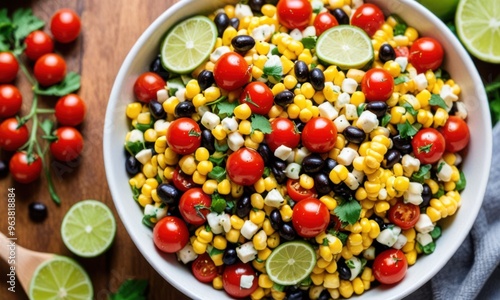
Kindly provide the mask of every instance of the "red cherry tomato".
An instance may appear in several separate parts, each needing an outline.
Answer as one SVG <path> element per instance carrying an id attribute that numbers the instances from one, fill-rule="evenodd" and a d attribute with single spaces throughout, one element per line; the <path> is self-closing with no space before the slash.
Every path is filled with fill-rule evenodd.
<path id="1" fill-rule="evenodd" d="M 252 67 L 248 65 L 244 58 L 239 54 L 234 52 L 229 52 L 222 55 L 216 62 L 214 68 L 214 77 L 216 84 L 221 88 L 230 91 L 235 90 L 243 86 L 249 82 L 251 78 L 251 71 Z"/>
<path id="2" fill-rule="evenodd" d="M 287 182 L 287 192 L 291 199 L 297 202 L 303 200 L 307 198 L 314 198 L 318 196 L 315 190 L 313 189 L 305 189 L 300 185 L 299 180 L 295 179 L 288 179 Z"/>
<path id="3" fill-rule="evenodd" d="M 9 169 L 14 180 L 20 183 L 26 184 L 34 181 L 40 177 L 42 170 L 42 162 L 40 158 L 35 154 L 33 154 L 33 161 L 29 163 L 27 153 L 23 151 L 24 152 L 16 152 L 10 160 L 9 165 Z"/>
<path id="4" fill-rule="evenodd" d="M 10 52 L 0 52 L 0 83 L 9 83 L 13 81 L 16 77 L 19 69 L 19 64 L 15 56 Z"/>
<path id="5" fill-rule="evenodd" d="M 0 125 L 0 147 L 8 151 L 14 151 L 21 147 L 27 142 L 29 138 L 29 134 L 27 126 L 23 125 L 18 128 L 19 124 L 18 120 L 15 118 L 10 118 L 3 121 Z"/>
<path id="6" fill-rule="evenodd" d="M 249 296 L 257 289 L 258 285 L 258 277 L 256 272 L 251 265 L 239 262 L 235 264 L 225 266 L 224 271 L 222 277 L 224 290 L 232 297 L 237 298 L 244 298 Z M 250 276 L 254 276 L 251 288 L 242 288 L 240 285 L 241 278 L 243 275 Z"/>
<path id="7" fill-rule="evenodd" d="M 401 250 L 395 249 L 389 249 L 380 253 L 374 260 L 372 269 L 376 280 L 383 284 L 391 284 L 396 283 L 402 280 L 406 273 L 408 266 L 406 258 L 404 254 Z"/>
<path id="8" fill-rule="evenodd" d="M 197 257 L 194 261 L 192 265 L 192 271 L 195 278 L 204 283 L 208 283 L 212 282 L 214 278 L 216 278 L 218 274 L 218 270 L 215 264 L 209 255 L 205 252 Z"/>
<path id="9" fill-rule="evenodd" d="M 454 153 L 462 150 L 468 145 L 470 138 L 470 133 L 467 124 L 464 120 L 459 117 L 455 116 L 450 116 L 444 126 L 440 130 L 445 140 L 446 147 L 446 151 Z"/>
<path id="10" fill-rule="evenodd" d="M 227 173 L 231 181 L 237 184 L 245 186 L 249 186 L 254 184 L 262 177 L 264 170 L 265 165 L 263 159 L 258 152 L 254 150 L 249 148 L 243 147 L 234 152 L 230 154 L 227 160 L 226 167 Z"/>
<path id="11" fill-rule="evenodd" d="M 433 128 L 424 128 L 419 131 L 412 139 L 412 146 L 415 157 L 420 160 L 421 164 L 433 164 L 437 162 L 442 156 L 445 150 L 445 140 L 442 134 L 437 130 Z"/>
<path id="12" fill-rule="evenodd" d="M 316 236 L 322 232 L 327 228 L 330 221 L 330 213 L 327 207 L 316 198 L 308 198 L 300 201 L 295 204 L 293 210 L 292 224 L 298 235 L 305 238 L 311 238 Z"/>
<path id="13" fill-rule="evenodd" d="M 64 59 L 60 55 L 53 53 L 49 53 L 40 57 L 36 62 L 34 68 L 34 75 L 36 79 L 40 84 L 44 86 L 48 86 L 53 85 L 63 80 L 66 74 L 66 63 Z"/>
<path id="14" fill-rule="evenodd" d="M 395 48 L 394 48 L 396 56 L 397 57 L 404 57 L 408 58 L 409 56 L 409 48 L 406 46 L 399 46 Z"/>
<path id="15" fill-rule="evenodd" d="M 25 40 L 25 46 L 26 44 L 25 53 L 30 60 L 35 61 L 42 56 L 49 53 L 53 52 L 54 48 L 54 44 L 52 38 L 48 34 L 43 31 L 39 30 L 35 30 L 28 35 Z"/>
<path id="16" fill-rule="evenodd" d="M 60 161 L 65 161 L 65 162 L 74 160 L 79 157 L 82 151 L 83 147 L 83 138 L 78 130 L 72 127 L 60 127 L 55 131 L 55 135 L 58 139 L 50 144 L 50 152 L 54 158 Z"/>
<path id="17" fill-rule="evenodd" d="M 197 185 L 193 182 L 192 177 L 182 172 L 178 166 L 174 171 L 172 180 L 175 187 L 179 190 L 183 192 L 184 192 L 196 186 Z"/>
<path id="18" fill-rule="evenodd" d="M 168 128 L 166 136 L 168 145 L 173 151 L 177 153 L 182 155 L 191 154 L 195 152 L 199 148 L 201 144 L 201 130 L 199 126 L 193 119 L 184 117 L 176 120 L 171 123 Z"/>
<path id="19" fill-rule="evenodd" d="M 22 104 L 22 95 L 17 87 L 13 85 L 9 84 L 2 84 L 0 87 L 0 118 L 10 117 L 18 113 L 21 108 Z"/>
<path id="20" fill-rule="evenodd" d="M 434 70 L 438 69 L 441 65 L 443 60 L 444 53 L 443 49 L 441 45 L 436 39 L 429 37 L 422 37 L 413 42 L 409 52 L 409 61 L 416 69 L 419 74 L 428 70 Z"/>
<path id="21" fill-rule="evenodd" d="M 164 252 L 169 253 L 174 253 L 180 250 L 185 247 L 189 240 L 189 232 L 185 222 L 181 219 L 174 216 L 166 216 L 158 221 L 153 230 L 153 241 L 157 248 Z"/>
<path id="22" fill-rule="evenodd" d="M 67 126 L 76 126 L 83 122 L 86 112 L 86 104 L 81 97 L 75 94 L 68 94 L 68 95 L 61 97 L 57 102 L 55 106 L 55 116 L 59 124 Z"/>
<path id="23" fill-rule="evenodd" d="M 337 20 L 332 14 L 327 11 L 318 14 L 315 19 L 313 24 L 316 30 L 316 34 L 318 37 L 322 33 L 328 29 L 333 27 L 339 25 Z"/>
<path id="24" fill-rule="evenodd" d="M 351 25 L 353 25 L 362 28 L 370 37 L 373 36 L 376 31 L 381 28 L 385 20 L 384 14 L 381 9 L 377 6 L 373 4 L 369 3 L 365 3 L 355 10 L 355 11 L 351 18 Z"/>
<path id="25" fill-rule="evenodd" d="M 371 69 L 365 73 L 361 83 L 362 92 L 364 93 L 367 101 L 385 101 L 390 98 L 394 90 L 394 80 L 390 73 L 384 69 L 379 68 L 377 69 Z"/>
<path id="26" fill-rule="evenodd" d="M 296 28 L 300 30 L 304 29 L 309 23 L 310 19 L 312 16 L 312 6 L 308 0 L 280 0 L 276 6 L 277 10 L 278 22 L 289 29 L 294 29 Z"/>
<path id="27" fill-rule="evenodd" d="M 307 122 L 302 132 L 302 143 L 309 151 L 317 153 L 324 153 L 329 151 L 334 148 L 336 142 L 337 136 L 337 131 L 336 127 L 332 121 L 326 118 L 322 117 L 316 117 Z"/>
<path id="28" fill-rule="evenodd" d="M 265 135 L 265 141 L 273 153 L 279 146 L 283 145 L 293 149 L 297 147 L 300 141 L 300 135 L 297 130 L 294 122 L 287 118 L 279 117 L 271 120 L 271 133 Z"/>
<path id="29" fill-rule="evenodd" d="M 389 209 L 387 217 L 393 223 L 397 226 L 404 230 L 407 230 L 415 226 L 420 216 L 420 207 L 411 203 L 405 203 L 400 200 Z"/>
<path id="30" fill-rule="evenodd" d="M 247 103 L 251 109 L 253 113 L 264 115 L 268 114 L 274 103 L 274 96 L 272 90 L 263 82 L 256 81 L 250 83 L 246 85 L 243 91 L 240 96 L 239 102 L 242 104 Z"/>
<path id="31" fill-rule="evenodd" d="M 192 188 L 183 193 L 179 201 L 179 210 L 182 216 L 187 223 L 199 226 L 206 222 L 206 216 L 210 211 L 211 202 L 211 197 L 204 193 L 201 188 Z"/>
<path id="32" fill-rule="evenodd" d="M 75 11 L 67 8 L 63 8 L 55 12 L 51 19 L 50 28 L 52 34 L 57 41 L 61 43 L 68 43 L 73 41 L 77 38 L 80 33 L 81 27 L 81 23 L 80 19 L 78 15 Z"/>
<path id="33" fill-rule="evenodd" d="M 139 76 L 136 80 L 134 84 L 133 91 L 134 89 L 134 94 L 139 101 L 146 103 L 148 103 L 152 100 L 157 98 L 157 91 L 165 88 L 166 84 L 162 77 L 157 74 L 153 72 L 145 72 Z"/>

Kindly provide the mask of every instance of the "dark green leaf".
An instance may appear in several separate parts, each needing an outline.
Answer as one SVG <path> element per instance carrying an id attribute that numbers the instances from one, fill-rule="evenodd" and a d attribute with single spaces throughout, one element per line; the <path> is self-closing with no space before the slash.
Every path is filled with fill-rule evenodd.
<path id="1" fill-rule="evenodd" d="M 0 51 L 6 51 L 10 50 L 11 44 L 13 25 L 10 19 L 7 14 L 8 13 L 6 8 L 0 10 Z"/>
<path id="2" fill-rule="evenodd" d="M 316 37 L 312 36 L 311 37 L 307 37 L 303 38 L 302 39 L 301 41 L 304 47 L 304 48 L 309 49 L 314 49 L 316 44 Z"/>
<path id="3" fill-rule="evenodd" d="M 353 199 L 351 199 L 353 200 L 345 201 L 336 207 L 334 211 L 341 221 L 344 222 L 351 224 L 351 225 L 357 222 L 360 216 L 361 210 L 361 206 L 357 200 Z"/>
<path id="4" fill-rule="evenodd" d="M 219 182 L 226 178 L 226 169 L 219 166 L 214 166 L 216 167 L 213 167 L 212 171 L 209 172 L 208 175 L 209 178 L 217 180 Z"/>
<path id="5" fill-rule="evenodd" d="M 437 193 L 435 194 L 433 194 L 433 198 L 439 198 L 445 194 L 444 191 L 444 189 L 442 185 L 439 185 L 439 188 Z"/>
<path id="6" fill-rule="evenodd" d="M 359 105 L 358 104 L 357 111 L 357 115 L 360 116 L 364 110 L 366 105 L 367 104 L 363 103 Z"/>
<path id="7" fill-rule="evenodd" d="M 139 280 L 129 279 L 122 283 L 122 284 L 118 289 L 116 293 L 109 295 L 108 300 L 146 300 L 147 290 L 148 284 L 147 280 Z"/>
<path id="8" fill-rule="evenodd" d="M 125 147 L 126 149 L 130 154 L 135 156 L 137 153 L 146 148 L 144 143 L 139 141 L 131 142 L 130 141 L 125 143 Z"/>
<path id="9" fill-rule="evenodd" d="M 353 269 L 355 268 L 354 262 L 352 260 L 348 259 L 349 260 L 345 260 L 345 262 L 348 268 Z"/>
<path id="10" fill-rule="evenodd" d="M 430 177 L 430 171 L 432 167 L 432 165 L 430 164 L 424 164 L 426 165 L 421 165 L 418 171 L 412 174 L 412 175 L 411 179 L 416 182 L 423 183 L 424 183 L 425 179 L 431 178 Z"/>
<path id="11" fill-rule="evenodd" d="M 407 110 L 405 111 L 410 114 L 414 117 L 416 117 L 418 113 L 410 103 L 406 102 L 401 106 L 403 107 Z"/>
<path id="12" fill-rule="evenodd" d="M 386 127 L 389 123 L 391 119 L 392 118 L 390 114 L 385 114 L 382 119 L 381 122 L 382 127 Z"/>
<path id="13" fill-rule="evenodd" d="M 140 189 L 135 186 L 132 186 L 133 199 L 136 201 L 138 201 L 138 198 L 141 192 Z"/>
<path id="14" fill-rule="evenodd" d="M 262 115 L 254 114 L 251 119 L 251 126 L 253 131 L 258 130 L 265 134 L 269 134 L 272 131 L 270 123 L 268 119 Z"/>
<path id="15" fill-rule="evenodd" d="M 55 125 L 53 121 L 49 119 L 45 119 L 41 124 L 40 126 L 45 135 L 52 135 L 54 129 L 54 125 Z"/>
<path id="16" fill-rule="evenodd" d="M 154 228 L 155 224 L 156 223 L 151 222 L 151 218 L 155 218 L 157 216 L 155 215 L 144 215 L 142 221 L 143 224 L 150 228 Z"/>
<path id="17" fill-rule="evenodd" d="M 280 292 L 283 292 L 285 288 L 285 286 L 275 283 L 274 282 L 272 289 Z"/>
<path id="18" fill-rule="evenodd" d="M 312 280 L 310 276 L 307 276 L 306 278 L 302 280 L 299 284 L 299 286 L 308 287 L 310 287 L 312 284 Z"/>
<path id="19" fill-rule="evenodd" d="M 450 79 L 451 78 L 449 74 L 446 70 L 441 69 L 437 69 L 434 73 L 435 73 L 435 77 L 438 79 L 443 79 L 441 80 L 446 81 Z"/>
<path id="20" fill-rule="evenodd" d="M 33 15 L 31 8 L 20 8 L 15 11 L 12 16 L 12 21 L 15 27 L 14 32 L 14 38 L 19 41 L 27 36 L 31 32 L 41 28 L 45 25 L 44 21 Z"/>
<path id="21" fill-rule="evenodd" d="M 227 116 L 230 117 L 234 114 L 234 110 L 239 104 L 239 102 L 237 101 L 230 102 L 228 101 L 223 101 L 216 104 L 218 111 L 218 113 L 219 117 L 223 118 Z"/>
<path id="22" fill-rule="evenodd" d="M 466 179 L 464 174 L 461 170 L 460 173 L 460 177 L 458 181 L 456 183 L 456 188 L 458 192 L 461 192 L 464 188 L 465 190 L 466 184 Z"/>
<path id="23" fill-rule="evenodd" d="M 340 231 L 329 231 L 329 233 L 339 238 L 343 245 L 347 245 L 346 244 L 348 238 L 348 234 L 345 233 Z"/>
<path id="24" fill-rule="evenodd" d="M 264 178 L 269 177 L 271 173 L 271 169 L 269 167 L 265 167 L 264 169 L 263 176 Z"/>
<path id="25" fill-rule="evenodd" d="M 278 81 L 281 80 L 281 76 L 283 75 L 283 68 L 281 64 L 282 63 L 275 65 L 264 65 L 264 67 L 263 71 L 264 75 L 268 77 L 272 77 L 276 80 Z"/>
<path id="26" fill-rule="evenodd" d="M 226 100 L 227 98 L 227 96 L 222 96 L 217 99 L 213 101 L 206 104 L 207 105 L 212 106 L 213 104 L 213 108 L 217 108 L 218 107 L 214 104 L 217 104 Z"/>
<path id="27" fill-rule="evenodd" d="M 438 165 L 437 169 L 437 173 L 439 173 L 441 171 L 445 164 L 445 162 L 440 162 Z"/>
<path id="28" fill-rule="evenodd" d="M 404 75 L 402 75 L 398 76 L 395 80 L 394 78 L 394 84 L 396 85 L 407 82 L 409 81 L 408 77 Z"/>
<path id="29" fill-rule="evenodd" d="M 394 28 L 394 36 L 403 35 L 404 35 L 407 28 L 407 25 L 405 24 L 396 24 L 396 26 Z"/>
<path id="30" fill-rule="evenodd" d="M 227 151 L 229 148 L 227 144 L 228 143 L 220 143 L 220 142 L 216 140 L 214 143 L 215 150 L 218 152 L 223 152 L 223 153 Z"/>
<path id="31" fill-rule="evenodd" d="M 210 155 L 209 159 L 214 165 L 219 166 L 224 162 L 225 154 L 220 152 L 215 152 L 214 154 Z"/>
<path id="32" fill-rule="evenodd" d="M 441 98 L 441 96 L 437 94 L 432 94 L 430 100 L 429 99 L 429 104 L 434 106 L 438 106 L 446 110 L 448 110 L 448 107 L 445 102 L 443 98 Z"/>
<path id="33" fill-rule="evenodd" d="M 407 119 L 406 122 L 402 124 L 398 124 L 397 127 L 401 137 L 404 138 L 412 137 L 417 133 L 421 126 L 421 125 L 417 123 L 418 124 L 412 125 Z"/>
<path id="34" fill-rule="evenodd" d="M 153 128 L 154 122 L 154 121 L 155 120 L 151 119 L 149 124 L 145 124 L 137 123 L 135 126 L 135 128 L 143 132 L 144 132 L 149 129 L 152 128 Z"/>
<path id="35" fill-rule="evenodd" d="M 274 55 L 280 55 L 279 51 L 277 47 L 275 47 L 271 50 L 271 54 Z"/>
<path id="36" fill-rule="evenodd" d="M 81 76 L 74 72 L 69 72 L 65 77 L 62 82 L 52 86 L 48 87 L 41 87 L 37 85 L 34 89 L 34 92 L 39 95 L 52 96 L 56 96 L 60 97 L 71 93 L 76 91 L 80 88 L 81 80 Z"/>
<path id="37" fill-rule="evenodd" d="M 223 213 L 226 207 L 226 200 L 221 196 L 217 193 L 215 193 L 211 195 L 212 200 L 211 207 L 211 211 L 218 213 Z"/>

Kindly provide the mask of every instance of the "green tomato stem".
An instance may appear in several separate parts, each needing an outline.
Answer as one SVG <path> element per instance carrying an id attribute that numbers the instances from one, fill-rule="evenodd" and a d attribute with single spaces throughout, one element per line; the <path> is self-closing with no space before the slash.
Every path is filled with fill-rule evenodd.
<path id="1" fill-rule="evenodd" d="M 43 108 L 37 108 L 36 111 L 37 114 L 51 114 L 55 113 L 55 109 Z"/>
<path id="2" fill-rule="evenodd" d="M 46 146 L 43 152 L 39 144 L 37 143 L 36 145 L 38 154 L 42 161 L 42 163 L 46 179 L 47 179 L 48 185 L 49 193 L 53 201 L 58 205 L 60 205 L 61 201 L 55 190 L 55 188 L 53 184 L 51 175 L 49 167 L 46 163 L 45 159 L 45 155 L 47 151 L 47 147 Z"/>

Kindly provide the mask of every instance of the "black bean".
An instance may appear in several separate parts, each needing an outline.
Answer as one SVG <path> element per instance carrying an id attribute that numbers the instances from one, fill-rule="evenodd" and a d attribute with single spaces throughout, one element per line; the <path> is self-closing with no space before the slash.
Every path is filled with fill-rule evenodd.
<path id="1" fill-rule="evenodd" d="M 324 289 L 320 294 L 318 298 L 318 300 L 329 300 L 331 298 L 328 289 Z"/>
<path id="2" fill-rule="evenodd" d="M 5 163 L 5 161 L 0 159 L 0 178 L 2 178 L 6 177 L 9 173 L 8 164 Z"/>
<path id="3" fill-rule="evenodd" d="M 158 197 L 162 200 L 162 202 L 168 205 L 171 205 L 177 203 L 181 196 L 179 191 L 175 186 L 165 183 L 161 183 L 157 188 L 157 193 Z"/>
<path id="4" fill-rule="evenodd" d="M 162 104 L 160 103 L 156 100 L 153 100 L 149 102 L 148 106 L 152 116 L 156 119 L 161 119 L 165 118 L 166 114 L 165 110 L 163 108 Z"/>
<path id="5" fill-rule="evenodd" d="M 301 121 L 298 119 L 294 121 L 294 122 L 296 126 L 296 130 L 300 133 L 302 132 L 306 124 L 306 123 Z"/>
<path id="6" fill-rule="evenodd" d="M 215 81 L 214 78 L 213 72 L 212 72 L 208 70 L 204 70 L 200 72 L 197 78 L 198 84 L 199 85 L 201 90 L 204 90 L 213 85 Z"/>
<path id="7" fill-rule="evenodd" d="M 293 103 L 294 98 L 295 96 L 293 92 L 288 90 L 285 90 L 275 95 L 274 100 L 275 103 L 283 107 L 284 107 L 292 103 Z"/>
<path id="8" fill-rule="evenodd" d="M 279 236 L 285 240 L 289 241 L 294 239 L 296 235 L 296 233 L 290 221 L 286 223 L 283 223 L 283 224 L 279 230 Z"/>
<path id="9" fill-rule="evenodd" d="M 236 29 L 240 28 L 239 27 L 239 19 L 236 17 L 234 17 L 230 19 L 230 26 L 231 26 Z"/>
<path id="10" fill-rule="evenodd" d="M 279 159 L 277 159 L 273 161 L 271 168 L 271 170 L 277 182 L 281 184 L 282 183 L 284 183 L 287 179 L 287 175 L 286 177 L 285 170 L 287 165 L 286 162 L 283 161 Z"/>
<path id="11" fill-rule="evenodd" d="M 224 212 L 230 214 L 230 215 L 234 214 L 236 201 L 228 201 L 226 207 L 224 208 Z M 229 203 L 232 203 L 232 205 L 229 205 Z"/>
<path id="12" fill-rule="evenodd" d="M 368 103 L 365 108 L 369 111 L 373 113 L 379 118 L 383 117 L 386 113 L 388 108 L 388 105 L 383 101 L 372 101 Z"/>
<path id="13" fill-rule="evenodd" d="M 304 61 L 298 60 L 297 60 L 294 66 L 294 71 L 297 81 L 301 83 L 307 81 L 309 78 L 309 69 L 307 65 Z"/>
<path id="14" fill-rule="evenodd" d="M 384 43 L 379 49 L 379 60 L 384 63 L 388 61 L 393 60 L 396 58 L 396 54 L 395 51 L 391 45 L 387 43 Z"/>
<path id="15" fill-rule="evenodd" d="M 342 183 L 334 185 L 333 188 L 334 193 L 339 196 L 346 200 L 351 199 L 349 198 L 353 197 L 353 192 L 346 184 L 342 182 Z"/>
<path id="16" fill-rule="evenodd" d="M 421 196 L 422 194 L 423 201 L 420 205 L 421 208 L 423 208 L 429 205 L 429 203 L 432 198 L 432 193 L 431 189 L 428 185 L 424 183 L 423 186 L 423 190 Z"/>
<path id="17" fill-rule="evenodd" d="M 266 3 L 265 2 L 264 0 L 249 0 L 248 3 L 248 4 L 253 12 L 255 12 L 260 13 L 261 11 L 262 6 Z"/>
<path id="18" fill-rule="evenodd" d="M 343 133 L 345 138 L 350 142 L 358 144 L 362 143 L 365 139 L 366 137 L 366 133 L 361 129 L 352 125 L 345 128 Z"/>
<path id="19" fill-rule="evenodd" d="M 196 111 L 196 109 L 194 105 L 191 101 L 183 101 L 179 103 L 175 106 L 175 108 L 174 113 L 177 118 L 186 117 L 191 117 Z"/>
<path id="20" fill-rule="evenodd" d="M 140 172 L 141 170 L 141 163 L 133 156 L 131 155 L 126 158 L 125 165 L 126 171 L 128 175 L 133 176 Z"/>
<path id="21" fill-rule="evenodd" d="M 396 149 L 389 149 L 386 153 L 384 157 L 384 162 L 383 167 L 387 169 L 391 168 L 397 163 L 401 161 L 402 157 L 401 153 Z"/>
<path id="22" fill-rule="evenodd" d="M 271 163 L 273 156 L 273 154 L 271 150 L 267 144 L 265 144 L 261 143 L 258 148 L 257 150 L 259 154 L 260 154 L 264 161 L 265 165 L 269 165 Z"/>
<path id="23" fill-rule="evenodd" d="M 230 265 L 235 264 L 238 260 L 237 252 L 236 252 L 235 248 L 231 247 L 229 247 L 225 249 L 222 259 L 225 265 Z"/>
<path id="24" fill-rule="evenodd" d="M 314 186 L 316 190 L 316 191 L 319 195 L 323 195 L 328 194 L 331 190 L 330 182 L 329 177 L 327 174 L 323 173 L 319 172 L 321 173 L 316 173 L 313 178 L 314 180 Z"/>
<path id="25" fill-rule="evenodd" d="M 252 208 L 250 195 L 246 194 L 245 194 L 237 200 L 236 207 L 236 215 L 241 218 L 244 218 L 248 216 Z"/>
<path id="26" fill-rule="evenodd" d="M 346 265 L 345 260 L 341 259 L 337 262 L 337 270 L 339 273 L 339 278 L 343 280 L 349 280 L 351 276 L 351 272 L 350 268 Z"/>
<path id="27" fill-rule="evenodd" d="M 399 135 L 397 135 L 392 138 L 392 139 L 394 147 L 400 151 L 402 155 L 407 154 L 412 152 L 412 150 L 411 139 L 408 138 L 404 138 Z"/>
<path id="28" fill-rule="evenodd" d="M 287 295 L 286 299 L 289 300 L 303 300 L 308 299 L 308 298 L 304 291 L 298 288 L 295 288 L 295 289 L 288 291 L 287 290 Z"/>
<path id="29" fill-rule="evenodd" d="M 371 218 L 379 225 L 380 230 L 382 230 L 386 228 L 387 226 L 387 224 L 385 224 L 382 218 L 378 216 L 375 216 Z"/>
<path id="30" fill-rule="evenodd" d="M 331 170 L 337 166 L 338 164 L 334 159 L 330 158 L 326 158 L 325 161 L 323 171 L 329 174 Z"/>
<path id="31" fill-rule="evenodd" d="M 245 53 L 251 49 L 255 46 L 255 42 L 254 38 L 248 35 L 238 35 L 232 39 L 231 43 L 233 47 L 236 51 L 241 53 Z"/>
<path id="32" fill-rule="evenodd" d="M 319 154 L 312 154 L 310 155 L 305 157 L 302 162 L 302 169 L 305 173 L 310 174 L 318 172 L 324 167 L 324 161 Z"/>
<path id="33" fill-rule="evenodd" d="M 37 222 L 42 222 L 46 218 L 48 213 L 46 205 L 42 203 L 38 202 L 31 202 L 28 209 L 29 211 L 29 216 L 32 221 Z"/>
<path id="34" fill-rule="evenodd" d="M 332 14 L 340 25 L 343 24 L 349 25 L 350 22 L 349 17 L 344 10 L 343 10 L 339 8 L 336 8 L 331 11 Z"/>
<path id="35" fill-rule="evenodd" d="M 281 215 L 279 210 L 277 209 L 273 209 L 269 215 L 271 226 L 273 229 L 278 230 L 282 227 L 283 223 Z"/>
<path id="36" fill-rule="evenodd" d="M 393 248 L 386 245 L 380 243 L 375 239 L 372 244 L 373 247 L 374 245 L 376 255 L 377 255 L 384 251 Z M 382 227 L 381 230 L 383 230 Z"/>
<path id="37" fill-rule="evenodd" d="M 215 139 L 210 130 L 206 129 L 205 128 L 202 132 L 201 136 L 202 138 L 201 142 L 201 146 L 207 149 L 209 152 L 211 154 L 215 152 L 215 148 L 214 143 L 215 143 Z"/>
<path id="38" fill-rule="evenodd" d="M 151 63 L 149 67 L 149 70 L 157 74 L 161 77 L 166 81 L 169 79 L 170 75 L 170 73 L 166 70 L 163 67 L 160 56 L 157 56 Z"/>
<path id="39" fill-rule="evenodd" d="M 167 216 L 174 216 L 178 217 L 182 219 L 183 218 L 179 210 L 179 209 L 178 205 L 170 205 L 172 206 L 168 206 Z"/>
<path id="40" fill-rule="evenodd" d="M 311 84 L 316 91 L 321 91 L 324 89 L 325 85 L 325 77 L 323 71 L 318 68 L 313 68 L 310 73 L 310 80 Z"/>
<path id="41" fill-rule="evenodd" d="M 219 38 L 220 36 L 221 38 L 224 31 L 230 24 L 230 20 L 226 13 L 219 13 L 215 16 L 214 21 L 214 22 L 217 28 Z"/>

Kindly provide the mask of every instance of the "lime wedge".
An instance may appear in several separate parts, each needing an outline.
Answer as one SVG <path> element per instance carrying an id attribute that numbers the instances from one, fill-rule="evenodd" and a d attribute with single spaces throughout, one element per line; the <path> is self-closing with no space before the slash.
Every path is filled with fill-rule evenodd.
<path id="1" fill-rule="evenodd" d="M 30 283 L 29 292 L 29 298 L 32 300 L 45 300 L 49 299 L 58 300 L 81 300 L 93 298 L 93 289 L 92 284 L 88 275 L 83 268 L 78 265 L 74 260 L 60 256 L 55 256 L 54 258 L 44 262 L 36 269 Z"/>
<path id="2" fill-rule="evenodd" d="M 116 225 L 114 217 L 110 209 L 104 203 L 94 200 L 85 200 L 75 203 L 66 214 L 62 222 L 61 228 L 62 240 L 69 250 L 75 254 L 82 257 L 94 257 L 102 253 L 109 248 L 114 238 L 116 230 Z"/>
<path id="3" fill-rule="evenodd" d="M 318 39 L 316 45 L 316 54 L 321 61 L 337 66 L 341 69 L 361 69 L 369 63 L 371 63 L 374 57 L 372 43 L 367 34 L 361 29 L 357 27 L 348 25 L 340 25 L 331 28 L 321 34 Z"/>
<path id="4" fill-rule="evenodd" d="M 204 16 L 195 16 L 176 24 L 166 35 L 162 43 L 160 52 L 163 66 L 170 71 L 179 74 L 185 74 L 189 73 L 195 69 L 207 59 L 214 48 L 218 34 L 216 26 L 213 21 Z"/>
<path id="5" fill-rule="evenodd" d="M 484 0 L 480 1 L 474 0 L 460 0 L 455 17 L 455 21 L 458 35 L 469 52 L 476 57 L 481 60 L 492 63 L 500 63 L 500 47 L 497 46 L 500 44 L 500 3 L 496 0 Z"/>
<path id="6" fill-rule="evenodd" d="M 273 282 L 283 285 L 293 285 L 298 283 L 305 279 L 312 271 L 316 263 L 316 255 L 312 246 L 306 242 L 300 241 L 291 241 L 282 244 L 275 249 L 267 259 L 265 267 L 268 275 Z"/>

